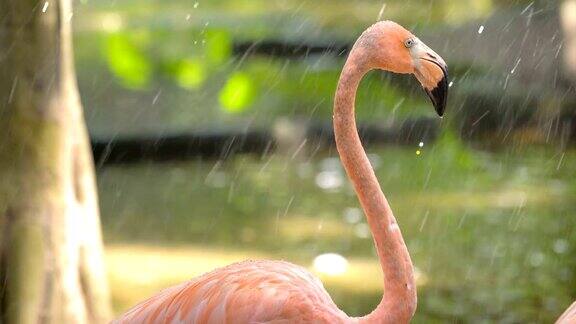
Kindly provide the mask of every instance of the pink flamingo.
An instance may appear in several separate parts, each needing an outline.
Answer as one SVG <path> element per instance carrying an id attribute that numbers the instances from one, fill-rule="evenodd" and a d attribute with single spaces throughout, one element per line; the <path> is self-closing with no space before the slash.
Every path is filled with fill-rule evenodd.
<path id="1" fill-rule="evenodd" d="M 556 324 L 576 324 L 576 302 L 574 302 L 560 317 L 556 322 Z"/>
<path id="2" fill-rule="evenodd" d="M 431 99 L 438 114 L 442 116 L 445 107 L 448 86 L 446 64 L 438 55 L 407 30 L 392 21 L 378 22 L 366 30 L 355 43 L 341 74 L 335 97 L 334 110 L 334 130 L 337 147 L 344 167 L 358 195 L 372 233 L 383 272 L 386 292 L 375 310 L 364 317 L 354 318 L 349 317 L 335 305 L 320 281 L 303 268 L 286 262 L 278 261 L 247 261 L 233 264 L 216 270 L 176 286 L 164 290 L 157 295 L 137 305 L 116 321 L 120 323 L 362 323 L 408 323 L 415 312 L 417 300 L 412 262 L 395 218 L 383 193 L 360 141 L 355 122 L 354 105 L 356 91 L 363 76 L 372 69 L 380 69 L 398 73 L 414 73 Z"/>

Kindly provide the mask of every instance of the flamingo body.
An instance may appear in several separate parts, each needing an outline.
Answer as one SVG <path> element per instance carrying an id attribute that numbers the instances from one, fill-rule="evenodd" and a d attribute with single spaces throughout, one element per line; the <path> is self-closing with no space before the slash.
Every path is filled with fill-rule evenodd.
<path id="1" fill-rule="evenodd" d="M 246 261 L 232 264 L 205 274 L 190 281 L 167 289 L 136 306 L 116 322 L 118 323 L 287 323 L 353 323 L 357 322 L 338 309 L 319 280 L 302 267 L 284 261 L 263 261 Z"/>
<path id="2" fill-rule="evenodd" d="M 576 324 L 576 302 L 574 302 L 560 317 L 556 322 L 556 324 Z"/>

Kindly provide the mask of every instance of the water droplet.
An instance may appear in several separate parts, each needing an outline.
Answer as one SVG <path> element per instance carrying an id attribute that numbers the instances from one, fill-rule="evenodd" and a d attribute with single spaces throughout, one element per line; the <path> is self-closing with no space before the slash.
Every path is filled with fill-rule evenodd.
<path id="1" fill-rule="evenodd" d="M 484 26 L 482 25 L 481 25 L 478 30 L 478 34 L 482 34 L 484 30 Z"/>
<path id="2" fill-rule="evenodd" d="M 382 20 L 383 15 L 386 8 L 386 3 L 383 3 L 383 4 L 380 10 L 378 15 L 377 20 L 378 21 Z"/>
<path id="3" fill-rule="evenodd" d="M 42 12 L 45 13 L 46 13 L 47 10 L 49 6 L 49 2 L 47 1 L 45 1 L 43 6 L 42 8 Z"/>
<path id="4" fill-rule="evenodd" d="M 448 86 L 450 87 L 448 88 L 452 87 L 452 86 L 454 82 L 452 81 L 451 81 Z"/>
<path id="5" fill-rule="evenodd" d="M 152 103 L 152 105 L 155 105 L 157 102 L 162 92 L 161 88 L 154 97 Z"/>
<path id="6" fill-rule="evenodd" d="M 419 151 L 418 149 L 416 152 L 416 155 L 420 155 L 421 153 L 420 149 Z"/>
<path id="7" fill-rule="evenodd" d="M 424 142 L 421 141 L 421 143 L 420 141 L 418 146 L 422 148 L 424 146 Z"/>
<path id="8" fill-rule="evenodd" d="M 199 4 L 199 2 L 195 2 L 193 6 L 194 9 L 198 8 Z"/>
<path id="9" fill-rule="evenodd" d="M 521 58 L 519 58 L 516 62 L 514 66 L 510 72 L 510 74 L 514 74 L 518 66 L 521 61 Z"/>

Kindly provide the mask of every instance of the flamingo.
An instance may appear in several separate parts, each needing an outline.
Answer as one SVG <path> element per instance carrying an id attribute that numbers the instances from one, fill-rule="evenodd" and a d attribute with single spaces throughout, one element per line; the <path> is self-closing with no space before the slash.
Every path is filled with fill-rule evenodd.
<path id="1" fill-rule="evenodd" d="M 406 29 L 393 21 L 380 21 L 363 32 L 351 50 L 340 77 L 335 96 L 333 122 L 337 148 L 345 170 L 355 189 L 371 230 L 384 277 L 385 294 L 374 311 L 363 317 L 350 317 L 336 306 L 320 281 L 302 267 L 284 261 L 246 261 L 232 264 L 205 274 L 179 285 L 163 290 L 157 295 L 135 306 L 118 319 L 116 323 L 348 323 L 409 323 L 416 309 L 417 298 L 413 267 L 410 256 L 393 213 L 382 191 L 362 145 L 356 127 L 354 111 L 355 94 L 362 78 L 370 70 L 377 69 L 406 74 L 414 74 L 430 98 L 438 115 L 442 116 L 445 108 L 448 88 L 446 64 L 442 58 Z"/>
<path id="2" fill-rule="evenodd" d="M 574 302 L 558 319 L 555 323 L 558 324 L 576 324 L 576 302 Z"/>

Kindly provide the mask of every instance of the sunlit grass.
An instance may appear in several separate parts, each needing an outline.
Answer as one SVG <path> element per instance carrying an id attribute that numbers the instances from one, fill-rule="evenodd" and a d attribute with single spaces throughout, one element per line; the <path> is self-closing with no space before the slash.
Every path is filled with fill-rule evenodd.
<path id="1" fill-rule="evenodd" d="M 562 190 L 559 192 L 549 188 L 534 187 L 514 188 L 500 189 L 487 192 L 424 192 L 398 197 L 397 201 L 401 204 L 406 204 L 411 203 L 416 206 L 434 206 L 435 209 L 465 209 L 469 211 L 481 211 L 487 208 L 516 208 L 531 205 L 539 204 L 544 206 L 562 203 L 565 197 L 566 191 Z"/>
<path id="2" fill-rule="evenodd" d="M 106 261 L 113 298 L 115 312 L 120 313 L 144 299 L 167 287 L 187 280 L 220 267 L 236 262 L 251 259 L 275 259 L 274 256 L 257 251 L 252 251 L 228 249 L 218 249 L 196 245 L 172 247 L 158 247 L 147 245 L 111 245 L 106 247 Z M 342 291 L 354 294 L 375 294 L 382 293 L 382 274 L 377 260 L 365 258 L 348 258 L 349 265 L 346 271 L 340 275 L 323 275 L 314 271 L 311 260 L 299 263 L 319 276 L 329 291 Z M 422 278 L 418 283 L 424 283 Z"/>
<path id="3" fill-rule="evenodd" d="M 138 302 L 171 285 L 185 281 L 201 274 L 231 263 L 248 259 L 259 259 L 264 258 L 264 254 L 253 251 L 240 251 L 216 249 L 203 246 L 177 247 L 172 246 L 166 247 L 158 247 L 147 245 L 112 245 L 106 247 L 106 259 L 109 278 L 114 304 L 114 309 L 118 312 L 124 311 Z"/>

